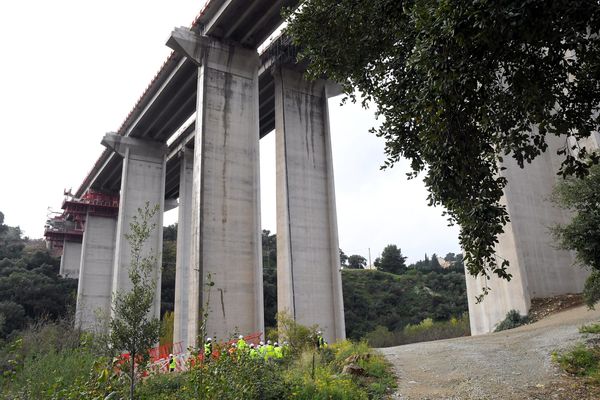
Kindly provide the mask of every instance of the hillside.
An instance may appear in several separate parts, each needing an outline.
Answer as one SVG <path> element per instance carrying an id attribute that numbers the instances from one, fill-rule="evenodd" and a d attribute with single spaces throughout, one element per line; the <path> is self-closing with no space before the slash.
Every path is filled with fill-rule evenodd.
<path id="1" fill-rule="evenodd" d="M 428 318 L 437 321 L 444 321 L 454 317 L 459 317 L 468 311 L 465 278 L 463 273 L 450 270 L 423 272 L 410 268 L 406 273 L 399 275 L 373 270 L 344 270 L 342 276 L 347 336 L 357 340 L 382 325 L 391 331 L 401 330 L 408 324 L 417 324 Z"/>

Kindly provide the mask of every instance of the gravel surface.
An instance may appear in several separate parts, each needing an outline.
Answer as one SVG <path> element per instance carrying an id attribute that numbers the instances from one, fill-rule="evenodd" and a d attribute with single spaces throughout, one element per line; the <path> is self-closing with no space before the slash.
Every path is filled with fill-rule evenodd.
<path id="1" fill-rule="evenodd" d="M 589 311 L 583 306 L 558 313 L 533 324 L 502 332 L 472 337 L 459 338 L 379 349 L 393 365 L 398 377 L 398 391 L 391 398 L 404 400 L 421 399 L 566 399 L 597 399 L 596 395 L 587 393 L 581 384 L 574 390 L 573 382 L 560 371 L 551 361 L 551 352 L 565 348 L 579 341 L 585 341 L 586 335 L 578 334 L 578 328 L 585 323 L 600 320 L 600 310 Z"/>

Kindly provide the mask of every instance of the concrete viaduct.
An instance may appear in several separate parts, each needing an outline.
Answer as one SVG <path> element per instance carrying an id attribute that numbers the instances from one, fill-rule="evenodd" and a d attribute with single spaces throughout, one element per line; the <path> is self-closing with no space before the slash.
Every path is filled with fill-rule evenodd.
<path id="1" fill-rule="evenodd" d="M 125 238 L 132 217 L 145 202 L 161 206 L 154 232 L 147 246 L 161 265 L 162 211 L 179 206 L 176 275 L 174 342 L 182 342 L 184 346 L 196 346 L 202 307 L 208 301 L 205 286 L 208 275 L 213 283 L 206 333 L 223 339 L 235 332 L 247 333 L 264 331 L 259 180 L 259 139 L 275 129 L 276 143 L 278 308 L 305 325 L 319 324 L 328 342 L 345 338 L 345 331 L 327 98 L 338 94 L 336 85 L 324 80 L 309 82 L 302 77 L 303 66 L 294 63 L 294 50 L 285 37 L 276 38 L 259 55 L 258 48 L 281 25 L 280 8 L 298 5 L 295 0 L 208 0 L 191 28 L 176 28 L 166 44 L 174 50 L 117 132 L 108 134 L 101 140 L 106 148 L 76 192 L 63 205 L 67 219 L 59 229 L 47 229 L 47 238 L 60 241 L 62 248 L 61 274 L 79 278 L 76 320 L 85 329 L 94 329 L 101 315 L 110 315 L 113 292 L 129 288 L 127 273 L 130 250 Z M 510 183 L 505 196 L 513 222 L 498 247 L 499 256 L 509 258 L 514 279 L 510 284 L 497 283 L 482 305 L 471 301 L 485 281 L 467 278 L 473 334 L 488 332 L 513 307 L 526 314 L 533 297 L 581 291 L 584 274 L 574 274 L 569 265 L 572 255 L 552 248 L 545 227 L 567 217 L 539 200 L 548 193 L 555 179 L 556 157 L 548 153 L 524 174 L 515 168 L 508 169 Z M 161 288 L 158 284 L 153 314 L 159 317 Z M 155 275 L 160 283 L 159 267 Z"/>

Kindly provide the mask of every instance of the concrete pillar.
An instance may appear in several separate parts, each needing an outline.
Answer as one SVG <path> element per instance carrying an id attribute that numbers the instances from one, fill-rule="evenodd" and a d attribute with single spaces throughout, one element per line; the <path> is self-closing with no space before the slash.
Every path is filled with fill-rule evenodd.
<path id="1" fill-rule="evenodd" d="M 189 286 L 189 282 L 190 276 L 193 272 L 190 267 L 190 259 L 192 224 L 192 200 L 193 178 L 193 164 L 194 152 L 188 149 L 184 149 L 181 154 L 181 165 L 180 174 L 179 197 L 177 244 L 175 285 L 174 326 L 173 342 L 176 343 L 182 342 L 183 348 L 193 345 L 188 338 L 188 330 Z"/>
<path id="2" fill-rule="evenodd" d="M 471 323 L 471 333 L 475 335 L 493 331 L 498 323 L 504 319 L 508 311 L 515 308 L 523 315 L 528 313 L 532 299 L 581 292 L 588 272 L 582 268 L 573 266 L 574 253 L 557 249 L 549 229 L 553 225 L 568 223 L 571 217 L 567 212 L 554 206 L 549 200 L 553 187 L 560 178 L 556 175 L 563 157 L 556 155 L 556 150 L 565 145 L 565 138 L 547 137 L 548 149 L 522 170 L 512 158 L 506 158 L 503 166 L 507 168 L 500 173 L 509 180 L 504 192 L 503 201 L 506 205 L 511 221 L 500 238 L 496 251 L 500 263 L 504 259 L 509 260 L 513 278 L 509 283 L 495 277 L 486 282 L 481 278 L 475 279 L 467 274 L 467 288 L 469 299 L 469 312 Z M 475 304 L 475 298 L 486 283 L 492 290 L 481 304 Z"/>
<path id="3" fill-rule="evenodd" d="M 306 82 L 300 74 L 283 68 L 275 72 L 276 172 L 277 198 L 277 251 L 278 311 L 287 313 L 300 323 L 306 325 L 318 324 L 326 340 L 331 342 L 345 338 L 345 326 L 341 280 L 334 183 L 327 99 L 331 85 L 325 81 Z"/>
<path id="4" fill-rule="evenodd" d="M 198 65 L 198 89 L 192 203 L 192 237 L 189 312 L 189 337 L 193 342 L 201 332 L 203 308 L 208 304 L 208 313 L 205 333 L 221 340 L 236 332 L 247 334 L 264 330 L 261 254 L 259 176 L 258 72 L 259 60 L 257 52 L 231 44 L 225 44 L 211 38 L 199 36 L 184 27 L 174 31 L 167 45 L 189 58 Z M 209 281 L 215 285 L 208 287 Z"/>
<path id="5" fill-rule="evenodd" d="M 117 218 L 112 218 L 93 216 L 88 213 L 86 220 L 82 245 L 76 307 L 76 325 L 87 331 L 100 331 L 105 330 L 111 310 L 112 277 L 116 227 Z"/>
<path id="6" fill-rule="evenodd" d="M 113 295 L 119 291 L 128 291 L 131 287 L 128 273 L 131 262 L 131 248 L 125 236 L 130 233 L 130 224 L 138 212 L 138 208 L 143 208 L 147 202 L 151 208 L 158 205 L 159 209 L 150 223 L 156 224 L 142 250 L 143 256 L 154 256 L 155 266 L 153 277 L 157 283 L 155 300 L 151 314 L 160 319 L 160 302 L 163 218 L 167 145 L 161 143 L 120 136 L 113 134 L 106 134 L 101 143 L 120 154 L 123 158 L 119 211 L 117 225 L 112 287 Z"/>
<path id="7" fill-rule="evenodd" d="M 61 257 L 61 260 L 59 272 L 60 275 L 66 278 L 78 279 L 80 266 L 82 244 L 78 242 L 69 241 L 65 240 L 63 246 L 63 253 Z"/>

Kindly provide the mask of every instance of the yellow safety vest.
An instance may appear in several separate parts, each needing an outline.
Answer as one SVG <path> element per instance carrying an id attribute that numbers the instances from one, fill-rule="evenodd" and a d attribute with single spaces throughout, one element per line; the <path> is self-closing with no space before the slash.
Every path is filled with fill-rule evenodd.
<path id="1" fill-rule="evenodd" d="M 276 359 L 282 359 L 283 357 L 283 352 L 281 347 L 274 347 L 274 354 Z"/>

